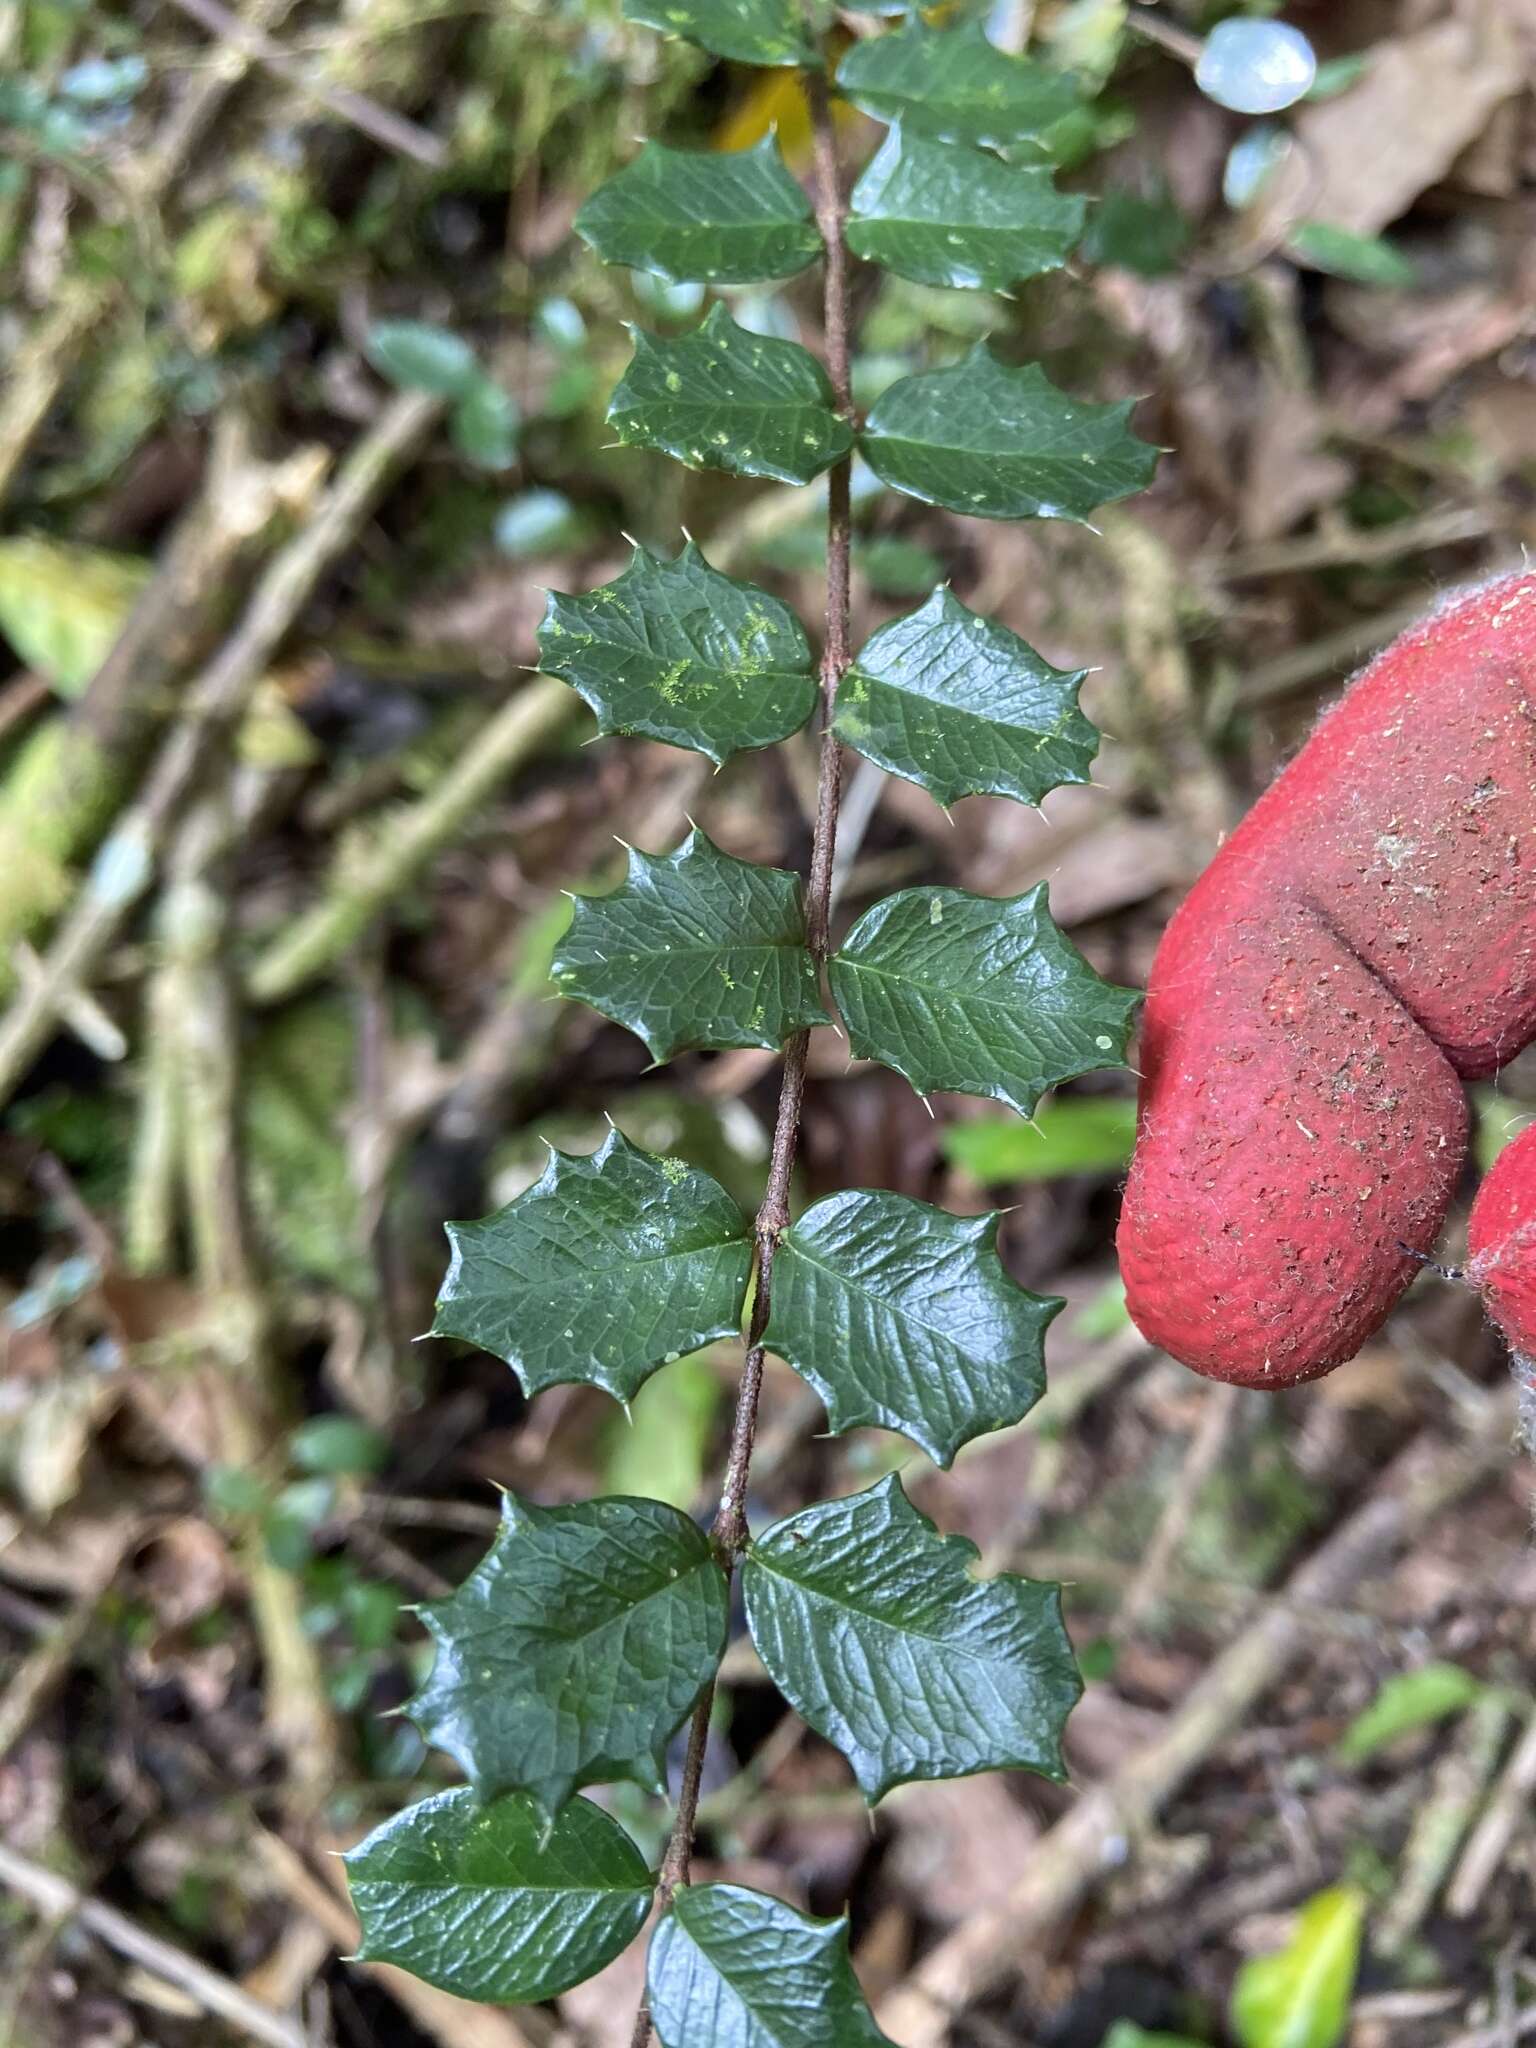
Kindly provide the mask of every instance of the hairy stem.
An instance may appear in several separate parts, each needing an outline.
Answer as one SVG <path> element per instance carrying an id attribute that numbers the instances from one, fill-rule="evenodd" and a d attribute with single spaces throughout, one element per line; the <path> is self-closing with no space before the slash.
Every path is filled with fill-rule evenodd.
<path id="1" fill-rule="evenodd" d="M 787 1043 L 765 1195 L 754 1226 L 756 1286 L 720 1504 L 711 1531 L 716 1553 L 728 1578 L 747 1542 L 746 1498 L 764 1367 L 763 1334 L 769 1318 L 773 1266 L 780 1234 L 788 1226 L 790 1184 L 799 1137 L 810 1037 L 803 1029 Z M 834 855 L 842 778 L 842 749 L 831 728 L 838 689 L 850 661 L 850 458 L 844 457 L 828 474 L 826 616 L 820 675 L 822 723 L 815 822 L 806 901 L 807 941 L 820 970 L 828 955 Z M 812 114 L 817 217 L 826 251 L 824 270 L 824 326 L 827 366 L 839 410 L 851 417 L 848 258 L 843 236 L 845 209 L 826 76 L 817 69 L 804 80 Z M 658 1903 L 666 1912 L 677 1886 L 687 1883 L 715 1688 L 712 1683 L 701 1697 L 691 1718 L 676 1815 L 659 1874 Z M 652 2033 L 648 2001 L 641 2001 L 631 2048 L 647 2048 Z"/>

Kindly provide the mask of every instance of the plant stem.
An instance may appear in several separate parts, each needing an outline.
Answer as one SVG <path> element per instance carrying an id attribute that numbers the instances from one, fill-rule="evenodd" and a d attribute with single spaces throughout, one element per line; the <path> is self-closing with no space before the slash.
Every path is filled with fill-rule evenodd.
<path id="1" fill-rule="evenodd" d="M 765 1194 L 754 1225 L 756 1286 L 720 1504 L 710 1533 L 721 1565 L 729 1580 L 748 1539 L 745 1508 L 764 1366 L 763 1334 L 769 1319 L 772 1271 L 779 1238 L 789 1222 L 789 1190 L 799 1137 L 810 1037 L 803 1029 L 787 1043 Z M 819 970 L 828 958 L 834 853 L 842 779 L 842 748 L 831 728 L 838 689 L 850 661 L 850 457 L 843 457 L 828 474 L 826 616 L 820 671 L 822 726 L 819 747 L 817 801 L 806 903 L 807 943 Z M 819 69 L 804 78 L 813 124 L 817 219 L 825 246 L 824 325 L 827 366 L 839 411 L 851 418 L 848 259 L 843 233 L 845 212 L 827 80 Z M 657 1897 L 663 1913 L 688 1877 L 715 1686 L 708 1685 L 691 1718 L 675 1819 L 661 1866 Z M 641 2000 L 631 2048 L 647 2048 L 652 2033 L 648 2000 Z"/>

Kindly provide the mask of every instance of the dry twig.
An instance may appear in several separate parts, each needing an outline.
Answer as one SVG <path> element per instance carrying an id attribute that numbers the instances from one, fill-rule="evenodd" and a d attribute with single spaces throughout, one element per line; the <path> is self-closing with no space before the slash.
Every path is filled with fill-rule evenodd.
<path id="1" fill-rule="evenodd" d="M 276 555 L 260 579 L 239 625 L 193 686 L 180 721 L 163 744 L 139 797 L 125 812 L 99 851 L 87 882 L 47 955 L 41 977 L 18 997 L 0 1024 L 0 1100 L 7 1099 L 47 1040 L 68 994 L 87 983 L 150 885 L 170 825 L 197 788 L 213 747 L 238 721 L 256 684 L 325 572 L 353 541 L 389 477 L 424 438 L 441 413 L 442 401 L 421 393 L 405 393 L 392 400 L 350 454 L 320 498 L 308 524 Z"/>
<path id="2" fill-rule="evenodd" d="M 1536 1711 L 1532 1712 L 1485 1810 L 1463 1852 L 1446 1895 L 1446 1909 L 1453 1917 L 1466 1918 L 1475 1913 L 1487 1888 L 1498 1869 L 1518 1829 L 1529 1822 L 1532 1799 L 1536 1792 Z"/>
<path id="3" fill-rule="evenodd" d="M 1221 1459 L 1242 1399 L 1241 1389 L 1213 1382 L 1203 1392 L 1199 1425 L 1191 1438 L 1174 1485 L 1136 1575 L 1115 1618 L 1112 1634 L 1119 1641 L 1131 1635 L 1161 1598 L 1169 1569 L 1177 1560 L 1202 1491 Z"/>
<path id="4" fill-rule="evenodd" d="M 205 2012 L 223 2020 L 250 2038 L 277 2048 L 308 2048 L 304 2027 L 247 1995 L 239 1986 L 148 1931 L 108 1904 L 90 1897 L 67 1880 L 0 1843 L 0 1884 L 32 1903 L 41 1912 L 60 1922 L 74 1921 L 121 1954 L 182 1991 Z"/>

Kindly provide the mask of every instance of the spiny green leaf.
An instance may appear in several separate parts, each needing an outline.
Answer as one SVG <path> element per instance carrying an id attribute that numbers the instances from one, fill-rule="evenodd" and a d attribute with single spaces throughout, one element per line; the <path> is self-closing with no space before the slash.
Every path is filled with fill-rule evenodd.
<path id="1" fill-rule="evenodd" d="M 1104 982 L 1052 921 L 1044 883 L 1014 899 L 991 899 L 952 889 L 911 889 L 888 896 L 860 918 L 829 965 L 831 987 L 856 1056 L 874 1059 L 902 1074 L 924 1095 L 941 1088 L 1001 1100 L 1028 1117 L 1044 1090 L 1083 1072 L 1120 1064 L 1139 996 Z"/>
<path id="2" fill-rule="evenodd" d="M 1069 399 L 1051 384 L 1037 363 L 1014 368 L 1001 364 L 984 344 L 977 344 L 958 365 L 901 379 L 885 391 L 871 410 L 859 445 L 871 467 L 889 485 L 919 499 L 961 513 L 990 518 L 1054 517 L 1085 523 L 1093 508 L 1144 488 L 1154 472 L 1158 451 L 1134 437 L 1127 426 L 1132 401 L 1099 405 Z"/>
<path id="3" fill-rule="evenodd" d="M 663 2048 L 873 2048 L 891 2048 L 868 2009 L 848 1958 L 847 1921 L 811 1919 L 770 1896 L 732 1884 L 680 1886 L 669 1914 L 657 1924 L 649 1949 L 647 1984 L 653 2024 Z"/>
<path id="4" fill-rule="evenodd" d="M 636 734 L 701 752 L 718 765 L 737 750 L 775 744 L 806 723 L 816 700 L 813 651 L 794 612 L 766 591 L 713 570 L 692 542 L 670 563 L 639 549 L 621 577 L 582 597 L 551 593 L 538 639 L 541 665 L 573 686 L 598 715 L 600 731 Z"/>
<path id="5" fill-rule="evenodd" d="M 584 1381 L 627 1401 L 657 1367 L 738 1329 L 752 1256 L 746 1222 L 733 1199 L 709 1175 L 634 1147 L 615 1129 L 593 1157 L 553 1152 L 540 1180 L 490 1217 L 447 1226 L 453 1256 L 430 1333 L 472 1342 L 511 1364 L 529 1397 L 554 1384 Z"/>
<path id="6" fill-rule="evenodd" d="M 641 1930 L 655 1883 L 629 1836 L 590 1800 L 573 1799 L 560 1810 L 551 1831 L 531 1800 L 514 1793 L 486 1806 L 471 1789 L 458 1789 L 421 1801 L 379 1826 L 345 1858 L 351 1895 L 362 1927 L 361 1960 L 391 1963 L 456 1996 L 495 2004 L 541 2002 L 598 1972 Z"/>
<path id="7" fill-rule="evenodd" d="M 1318 1893 L 1301 1909 L 1292 1940 L 1279 1952 L 1250 1959 L 1239 1972 L 1231 2002 L 1232 2025 L 1243 2048 L 1335 2048 L 1345 2035 L 1361 1945 L 1366 1898 L 1356 1886 L 1337 1886 Z"/>
<path id="8" fill-rule="evenodd" d="M 727 856 L 696 828 L 672 854 L 653 857 L 630 848 L 626 882 L 609 896 L 575 898 L 572 923 L 554 959 L 552 977 L 563 994 L 582 1000 L 641 1037 L 658 1063 L 684 1049 L 753 1047 L 776 1049 L 799 1029 L 826 1021 L 805 930 L 799 878 L 790 873 Z"/>
<path id="9" fill-rule="evenodd" d="M 895 126 L 853 190 L 846 240 L 853 252 L 903 277 L 932 286 L 1005 290 L 1014 282 L 1060 267 L 1083 232 L 1086 200 L 1056 191 L 1050 168 L 1012 166 L 985 152 L 904 132 Z"/>
<path id="10" fill-rule="evenodd" d="M 833 729 L 853 749 L 930 792 L 944 806 L 974 792 L 1005 796 L 1033 805 L 1058 784 L 1087 782 L 1099 735 L 1078 708 L 1077 693 L 1087 671 L 1058 671 L 1010 630 L 969 610 L 946 586 L 934 591 L 920 609 L 879 629 L 861 650 L 839 691 Z"/>
<path id="11" fill-rule="evenodd" d="M 457 1760 L 483 1800 L 521 1789 L 548 1818 L 581 1786 L 628 1778 L 660 1794 L 667 1743 L 714 1675 L 724 1646 L 728 1614 L 727 1584 L 704 1534 L 688 1516 L 659 1501 L 619 1496 L 545 1509 L 504 1495 L 502 1526 L 489 1553 L 454 1595 L 420 1610 L 438 1651 L 429 1678 L 404 1709 L 428 1741 Z"/>
<path id="12" fill-rule="evenodd" d="M 853 437 L 851 425 L 834 411 L 833 389 L 820 362 L 798 344 L 748 333 L 717 302 L 697 329 L 673 341 L 634 331 L 635 355 L 616 389 L 607 416 L 624 444 L 658 448 L 687 464 L 796 484 L 807 484 L 850 450 Z"/>
<path id="13" fill-rule="evenodd" d="M 834 1433 L 867 1424 L 899 1430 L 946 1467 L 965 1442 L 1019 1420 L 1044 1393 L 1044 1330 L 1065 1303 L 1026 1292 L 1009 1277 L 996 1254 L 997 1214 L 963 1218 L 896 1194 L 855 1189 L 817 1203 L 782 1237 L 775 1261 L 766 1346 L 794 1366 L 823 1397 Z"/>
<path id="14" fill-rule="evenodd" d="M 935 31 L 914 17 L 896 32 L 854 43 L 843 58 L 837 73 L 837 86 L 849 100 L 879 121 L 903 120 L 909 129 L 959 143 L 1005 147 L 1036 139 L 1076 106 L 1078 93 L 1070 78 L 993 46 L 979 20 Z"/>
<path id="15" fill-rule="evenodd" d="M 806 31 L 802 13 L 795 0 L 624 0 L 624 18 L 688 40 L 712 53 L 742 63 L 772 68 L 816 63 L 818 54 Z"/>
<path id="16" fill-rule="evenodd" d="M 1061 1780 L 1061 1730 L 1082 1689 L 1060 1613 L 1060 1588 L 1006 1573 L 984 1580 L 972 1576 L 976 1548 L 962 1536 L 944 1536 L 910 1503 L 894 1474 L 862 1494 L 818 1504 L 775 1525 L 749 1549 L 742 1576 L 749 1626 L 768 1672 L 805 1721 L 847 1756 L 870 1803 L 902 1782 L 962 1776 L 989 1769 L 1024 1768 Z"/>
<path id="17" fill-rule="evenodd" d="M 603 261 L 649 271 L 676 282 L 748 283 L 791 276 L 816 258 L 822 246 L 807 196 L 785 167 L 776 139 L 770 134 L 746 151 L 713 153 L 674 150 L 655 142 L 647 143 L 639 156 L 589 198 L 576 216 L 575 229 Z"/>

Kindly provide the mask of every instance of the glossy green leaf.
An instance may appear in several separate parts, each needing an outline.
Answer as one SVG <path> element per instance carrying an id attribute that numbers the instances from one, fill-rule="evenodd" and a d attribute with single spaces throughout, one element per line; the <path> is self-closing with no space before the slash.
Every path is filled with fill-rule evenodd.
<path id="1" fill-rule="evenodd" d="M 764 1894 L 737 1885 L 711 1884 L 679 1887 L 670 1913 L 657 1924 L 649 1950 L 647 1981 L 652 2020 L 662 2048 L 879 2048 L 890 2044 L 875 2024 L 850 1965 L 846 1920 L 815 1920 Z"/>
<path id="2" fill-rule="evenodd" d="M 528 1396 L 566 1381 L 590 1383 L 626 1401 L 658 1366 L 738 1330 L 752 1255 L 747 1222 L 731 1196 L 706 1173 L 635 1148 L 615 1129 L 594 1156 L 579 1157 L 553 1151 L 541 1179 L 486 1219 L 447 1226 L 453 1254 L 430 1333 L 476 1344 L 511 1364 Z"/>
<path id="3" fill-rule="evenodd" d="M 870 1425 L 901 1431 L 946 1467 L 965 1442 L 1019 1420 L 1044 1393 L 1044 1330 L 1065 1303 L 1028 1293 L 1008 1276 L 996 1252 L 997 1214 L 963 1218 L 891 1192 L 845 1191 L 815 1205 L 782 1237 L 775 1260 L 767 1347 L 795 1367 L 822 1397 L 834 1432 Z"/>
<path id="4" fill-rule="evenodd" d="M 344 1858 L 351 1894 L 363 1931 L 359 1959 L 393 1964 L 458 1997 L 496 2004 L 542 2002 L 597 1972 L 615 1958 L 641 1929 L 649 1908 L 655 1882 L 630 1837 L 590 1800 L 572 1799 L 557 1815 L 552 1829 L 530 1800 L 517 1793 L 484 1805 L 472 1790 L 459 1789 L 428 1798 L 382 1824 Z"/>
<path id="5" fill-rule="evenodd" d="M 991 899 L 952 889 L 910 889 L 885 898 L 858 920 L 830 964 L 831 987 L 856 1056 L 875 1059 L 905 1076 L 922 1095 L 941 1089 L 997 1099 L 1028 1117 L 1045 1089 L 1085 1071 L 1124 1064 L 1125 1045 L 1139 996 L 1102 980 L 1050 918 L 1044 883 L 1014 899 Z"/>
<path id="6" fill-rule="evenodd" d="M 970 611 L 947 586 L 935 590 L 920 609 L 879 629 L 859 652 L 838 693 L 834 730 L 853 749 L 930 792 L 944 806 L 974 792 L 1005 796 L 1034 805 L 1061 783 L 1087 783 L 1100 736 L 1078 708 L 1078 691 L 1087 671 L 1058 671 L 1007 628 Z"/>
<path id="7" fill-rule="evenodd" d="M 990 42 L 979 20 L 950 29 L 930 29 L 915 17 L 897 32 L 856 42 L 841 60 L 836 79 L 841 93 L 880 122 L 903 121 L 908 130 L 959 143 L 1005 147 L 1036 139 L 1077 105 L 1077 90 L 1068 76 L 1002 51 Z"/>
<path id="8" fill-rule="evenodd" d="M 1137 1114 L 1135 1101 L 1117 1096 L 1060 1097 L 1039 1109 L 1028 1123 L 1012 1116 L 986 1117 L 946 1126 L 940 1135 L 944 1157 L 986 1186 L 1018 1181 L 1039 1182 L 1076 1174 L 1108 1174 L 1123 1170 L 1129 1161 L 1136 1133 Z"/>
<path id="9" fill-rule="evenodd" d="M 860 445 L 867 461 L 885 483 L 914 497 L 957 512 L 991 518 L 1055 517 L 1084 523 L 1094 508 L 1144 488 L 1154 472 L 1158 451 L 1135 437 L 1127 425 L 1133 402 L 1095 404 L 1071 400 L 1052 385 L 1038 364 L 1006 367 L 980 343 L 958 365 L 901 379 L 882 395 L 869 414 Z"/>
<path id="10" fill-rule="evenodd" d="M 816 50 L 806 31 L 803 11 L 796 0 L 624 0 L 624 17 L 691 42 L 712 53 L 740 63 L 770 67 L 796 66 L 818 62 Z"/>
<path id="11" fill-rule="evenodd" d="M 376 370 L 402 388 L 417 389 L 446 398 L 461 398 L 483 380 L 474 350 L 466 340 L 444 328 L 416 320 L 379 321 L 369 329 L 365 342 L 365 352 Z"/>
<path id="12" fill-rule="evenodd" d="M 1350 2002 L 1359 1961 L 1366 1900 L 1364 1894 L 1354 1886 L 1338 1886 L 1316 1894 L 1301 1910 L 1291 1941 L 1277 1953 L 1252 1959 L 1242 1966 L 1232 1993 L 1232 2025 L 1243 2048 L 1336 2048 L 1347 2032 Z"/>
<path id="13" fill-rule="evenodd" d="M 807 195 L 788 171 L 773 135 L 740 152 L 679 151 L 651 141 L 628 166 L 593 193 L 577 214 L 574 228 L 603 261 L 648 271 L 677 282 L 741 284 L 792 276 L 820 255 L 822 245 Z"/>
<path id="14" fill-rule="evenodd" d="M 660 1501 L 618 1496 L 544 1509 L 506 1494 L 500 1531 L 485 1558 L 450 1598 L 422 1607 L 421 1618 L 438 1646 L 430 1676 L 404 1709 L 428 1741 L 457 1760 L 482 1799 L 524 1790 L 544 1816 L 553 1816 L 580 1786 L 627 1778 L 661 1793 L 667 1744 L 715 1673 L 726 1640 L 727 1584 L 705 1536 L 688 1516 Z"/>
<path id="15" fill-rule="evenodd" d="M 626 881 L 609 896 L 575 898 L 571 925 L 555 956 L 551 974 L 562 994 L 584 1001 L 640 1036 L 658 1063 L 684 1049 L 753 1047 L 776 1049 L 799 1029 L 827 1021 L 807 943 L 799 877 L 726 855 L 696 828 L 672 854 L 654 857 L 630 848 Z"/>
<path id="16" fill-rule="evenodd" d="M 865 1797 L 873 1802 L 904 1781 L 959 1777 L 987 1769 L 1024 1768 L 1061 1780 L 1061 1730 L 1082 1688 L 1061 1616 L 1059 1588 L 1005 1573 L 984 1580 L 973 1576 L 976 1548 L 962 1536 L 943 1536 L 908 1500 L 894 1474 L 863 1493 L 816 1505 L 777 1524 L 749 1548 L 742 1583 L 752 1636 L 769 1674 L 805 1721 L 847 1756 Z"/>
<path id="17" fill-rule="evenodd" d="M 636 734 L 700 752 L 718 765 L 738 750 L 775 744 L 806 723 L 816 701 L 815 659 L 796 615 L 773 595 L 712 569 L 691 541 L 673 562 L 637 549 L 628 569 L 616 580 L 582 596 L 550 595 L 538 638 L 541 665 L 574 687 L 597 714 L 600 731 Z"/>
<path id="18" fill-rule="evenodd" d="M 1351 1723 L 1338 1742 L 1336 1754 L 1342 1762 L 1356 1766 L 1368 1761 L 1401 1737 L 1435 1725 L 1470 1706 L 1485 1691 L 1482 1682 L 1459 1665 L 1433 1661 L 1411 1671 L 1395 1674 L 1385 1680 L 1368 1706 Z"/>
<path id="19" fill-rule="evenodd" d="M 1013 283 L 1060 267 L 1083 232 L 1087 201 L 1056 191 L 1050 168 L 1011 165 L 986 152 L 905 132 L 895 126 L 853 190 L 845 239 L 856 254 L 906 278 L 932 286 L 1004 290 Z"/>
<path id="20" fill-rule="evenodd" d="M 734 323 L 722 304 L 716 303 L 698 328 L 675 340 L 634 331 L 634 357 L 615 391 L 607 416 L 624 444 L 657 448 L 687 464 L 796 484 L 808 484 L 852 448 L 851 425 L 834 411 L 834 391 L 820 362 L 797 343 L 752 334 Z"/>

